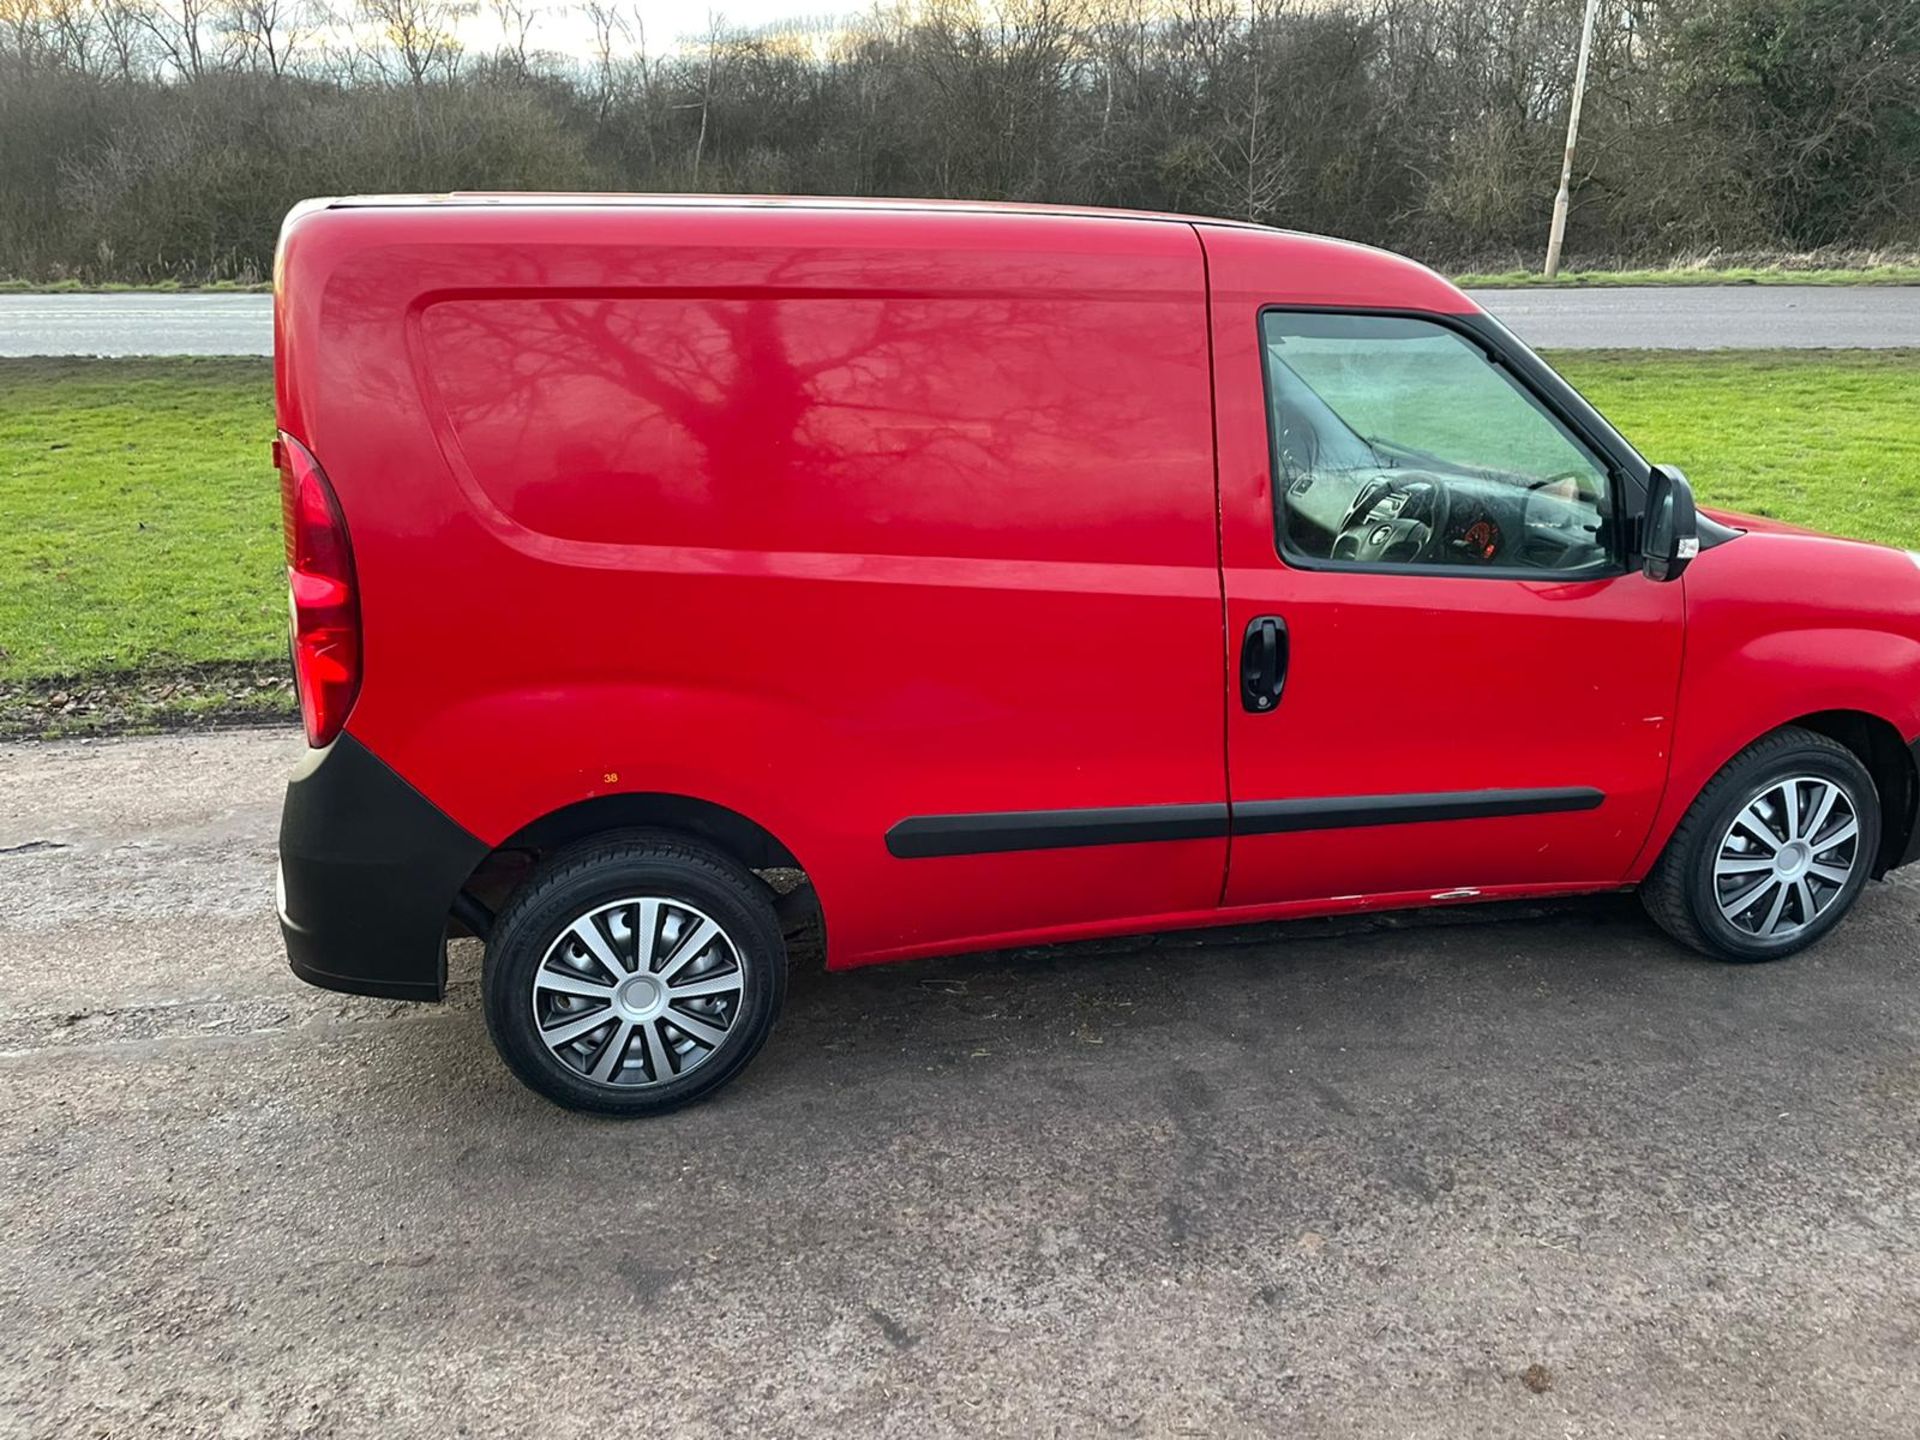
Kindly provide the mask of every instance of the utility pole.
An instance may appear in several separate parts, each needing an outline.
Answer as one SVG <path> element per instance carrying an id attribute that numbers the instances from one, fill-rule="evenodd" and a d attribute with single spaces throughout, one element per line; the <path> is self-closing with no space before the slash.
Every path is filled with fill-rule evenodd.
<path id="1" fill-rule="evenodd" d="M 1598 0 L 1586 0 L 1581 38 L 1579 47 L 1562 169 L 1552 215 L 1549 239 L 1544 268 L 1544 278 L 1553 279 L 1558 274 L 1569 204 L 1569 191 Z"/>

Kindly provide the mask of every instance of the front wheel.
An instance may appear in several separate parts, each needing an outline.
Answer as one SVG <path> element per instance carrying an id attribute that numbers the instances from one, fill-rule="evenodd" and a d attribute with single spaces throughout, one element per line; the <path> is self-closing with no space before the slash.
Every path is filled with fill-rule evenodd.
<path id="1" fill-rule="evenodd" d="M 624 1116 L 662 1113 L 706 1096 L 732 1079 L 753 1057 L 771 1031 L 785 993 L 785 948 L 766 887 L 732 860 L 699 843 L 666 835 L 615 837 L 563 852 L 539 868 L 500 914 L 487 950 L 483 978 L 485 1015 L 495 1046 L 510 1068 L 533 1089 L 567 1108 Z"/>
<path id="2" fill-rule="evenodd" d="M 1868 879 L 1881 829 L 1880 801 L 1870 774 L 1853 752 L 1822 734 L 1789 726 L 1749 746 L 1710 782 L 1684 817 L 1640 892 L 1654 920 L 1681 942 L 1716 958 L 1747 963 L 1783 958 L 1806 947 L 1839 924 Z"/>

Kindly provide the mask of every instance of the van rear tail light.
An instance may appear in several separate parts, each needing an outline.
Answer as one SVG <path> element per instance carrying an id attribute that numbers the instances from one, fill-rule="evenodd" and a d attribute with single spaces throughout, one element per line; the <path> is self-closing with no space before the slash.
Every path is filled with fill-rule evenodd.
<path id="1" fill-rule="evenodd" d="M 309 745 L 324 747 L 338 735 L 357 696 L 362 670 L 360 619 L 350 540 L 340 508 L 318 462 L 299 442 L 282 433 L 275 444 L 275 460 L 279 470 L 291 608 L 291 648 L 295 682 Z"/>

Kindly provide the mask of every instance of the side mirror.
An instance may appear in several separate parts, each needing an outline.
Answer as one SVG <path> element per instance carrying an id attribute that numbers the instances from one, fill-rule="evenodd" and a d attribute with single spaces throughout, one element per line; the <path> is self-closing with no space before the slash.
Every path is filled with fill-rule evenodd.
<path id="1" fill-rule="evenodd" d="M 1678 469 L 1657 464 L 1650 469 L 1646 507 L 1641 524 L 1641 548 L 1644 574 L 1653 581 L 1677 581 L 1699 551 L 1695 501 L 1689 482 Z"/>

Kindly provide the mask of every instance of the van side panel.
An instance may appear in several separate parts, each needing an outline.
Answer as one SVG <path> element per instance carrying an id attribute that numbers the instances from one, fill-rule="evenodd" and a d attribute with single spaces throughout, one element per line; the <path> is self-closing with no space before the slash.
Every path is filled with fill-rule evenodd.
<path id="1" fill-rule="evenodd" d="M 322 459 L 352 531 L 365 627 L 366 680 L 348 732 L 487 845 L 568 804 L 614 791 L 684 794 L 734 809 L 773 832 L 806 866 L 821 894 L 835 966 L 1016 931 L 1203 910 L 1217 903 L 1226 855 L 1221 833 L 1031 851 L 899 858 L 885 838 L 901 821 L 985 812 L 1224 804 L 1224 690 L 1203 266 L 1188 225 L 1063 216 L 464 207 L 324 210 L 294 220 L 283 243 L 281 424 Z"/>

